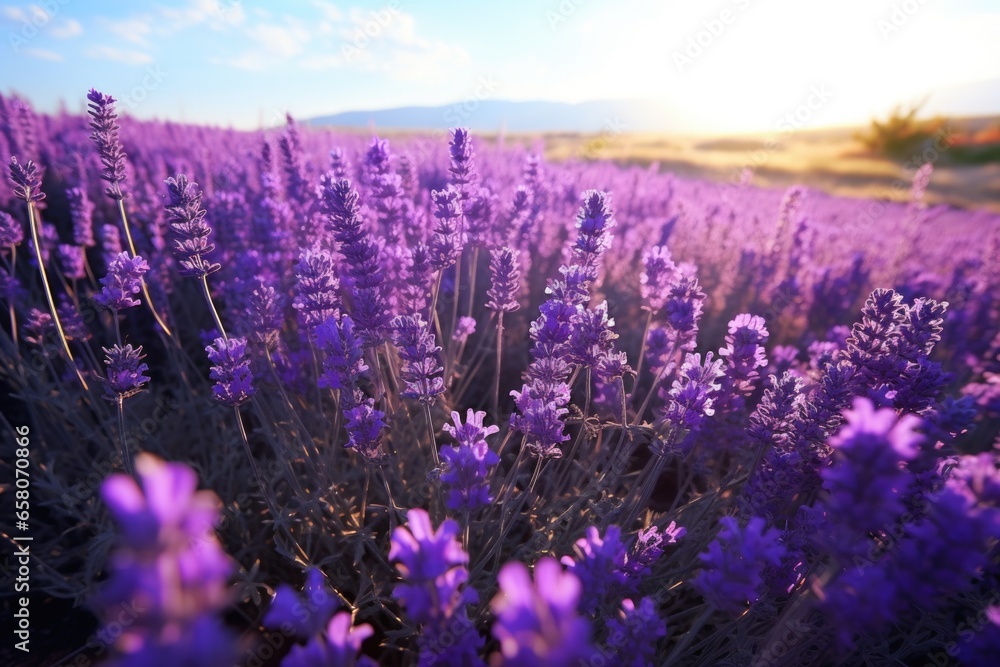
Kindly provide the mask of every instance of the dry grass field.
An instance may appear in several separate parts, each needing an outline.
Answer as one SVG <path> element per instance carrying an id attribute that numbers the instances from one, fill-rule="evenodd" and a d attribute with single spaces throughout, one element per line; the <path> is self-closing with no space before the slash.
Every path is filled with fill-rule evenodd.
<path id="1" fill-rule="evenodd" d="M 588 135 L 570 133 L 546 135 L 542 138 L 547 158 L 557 161 L 572 159 L 608 159 L 618 163 L 647 166 L 658 162 L 659 169 L 682 175 L 730 183 L 737 183 L 744 168 L 753 169 L 752 184 L 766 187 L 785 187 L 798 184 L 845 196 L 896 200 L 907 199 L 911 174 L 902 163 L 869 153 L 855 136 L 859 128 L 830 129 L 723 137 L 671 136 L 642 134 Z M 929 203 L 944 203 L 965 208 L 986 208 L 1000 212 L 1000 162 L 980 164 L 958 164 L 947 148 L 934 158 L 935 170 L 927 195 Z M 954 124 L 962 131 L 989 123 L 995 124 L 998 119 L 977 119 Z M 505 141 L 528 141 L 528 137 L 510 137 Z"/>

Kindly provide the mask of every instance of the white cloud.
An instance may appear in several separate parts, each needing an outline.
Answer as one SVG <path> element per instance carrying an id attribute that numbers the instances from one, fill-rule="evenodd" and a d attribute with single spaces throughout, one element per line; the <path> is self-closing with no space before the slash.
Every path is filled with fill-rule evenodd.
<path id="1" fill-rule="evenodd" d="M 344 17 L 343 12 L 334 3 L 323 0 L 314 0 L 313 5 L 319 10 L 326 20 L 336 22 L 341 21 Z"/>
<path id="2" fill-rule="evenodd" d="M 300 54 L 311 37 L 309 31 L 295 21 L 288 21 L 287 25 L 283 26 L 268 24 L 257 24 L 247 31 L 249 36 L 260 44 L 262 48 L 273 55 L 283 58 L 288 58 Z"/>
<path id="3" fill-rule="evenodd" d="M 4 5 L 0 10 L 5 18 L 17 22 L 23 22 L 28 20 L 28 15 L 19 7 L 8 5 Z"/>
<path id="4" fill-rule="evenodd" d="M 80 36 L 83 32 L 83 27 L 76 19 L 68 19 L 53 26 L 49 33 L 54 37 L 58 39 L 65 39 Z"/>
<path id="5" fill-rule="evenodd" d="M 209 59 L 209 64 L 224 64 L 235 68 L 248 71 L 263 71 L 273 59 L 258 51 L 249 51 L 239 55 L 227 58 L 215 58 Z"/>
<path id="6" fill-rule="evenodd" d="M 114 35 L 123 40 L 138 45 L 146 45 L 148 42 L 147 37 L 152 31 L 153 16 L 143 16 L 106 22 L 106 26 Z"/>
<path id="7" fill-rule="evenodd" d="M 27 48 L 23 50 L 23 54 L 39 59 L 55 62 L 59 62 L 64 60 L 63 56 L 53 51 L 36 48 Z"/>
<path id="8" fill-rule="evenodd" d="M 136 65 L 148 64 L 152 62 L 152 58 L 148 54 L 137 51 L 119 49 L 114 47 L 106 46 L 93 46 L 86 50 L 86 55 L 92 58 Z"/>
<path id="9" fill-rule="evenodd" d="M 329 54 L 331 55 L 316 55 L 306 57 L 299 61 L 300 66 L 306 69 L 318 71 L 324 71 L 341 68 L 348 62 L 342 56 Z"/>

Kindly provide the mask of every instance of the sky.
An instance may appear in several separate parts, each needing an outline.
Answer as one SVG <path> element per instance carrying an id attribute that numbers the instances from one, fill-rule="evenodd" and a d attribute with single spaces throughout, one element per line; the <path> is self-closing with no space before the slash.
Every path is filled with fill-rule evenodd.
<path id="1" fill-rule="evenodd" d="M 334 2 L 327 0 L 174 0 L 169 2 L 90 0 L 40 0 L 35 3 L 0 1 L 0 89 L 24 95 L 41 111 L 84 109 L 86 91 L 93 87 L 119 98 L 123 111 L 139 118 L 159 118 L 251 129 L 278 125 L 286 111 L 301 119 L 343 111 L 448 104 L 479 99 L 580 101 L 628 98 L 655 100 L 696 121 L 700 129 L 714 133 L 770 130 L 797 109 L 800 123 L 807 126 L 855 124 L 886 113 L 895 105 L 929 100 L 928 107 L 940 106 L 957 86 L 992 81 L 993 97 L 950 101 L 949 114 L 1000 112 L 1000 2 L 989 0 L 511 0 L 504 2 L 409 0 Z"/>

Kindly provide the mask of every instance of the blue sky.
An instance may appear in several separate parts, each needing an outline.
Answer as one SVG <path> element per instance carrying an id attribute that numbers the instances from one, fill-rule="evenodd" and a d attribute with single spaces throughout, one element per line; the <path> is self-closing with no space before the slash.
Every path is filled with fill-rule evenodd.
<path id="1" fill-rule="evenodd" d="M 95 0 L 43 0 L 33 3 L 0 0 L 0 88 L 25 94 L 38 108 L 51 112 L 63 100 L 71 111 L 82 108 L 86 91 L 92 86 L 122 99 L 125 110 L 133 115 L 254 128 L 278 123 L 286 110 L 301 118 L 347 110 L 453 103 L 479 96 L 500 99 L 577 101 L 620 98 L 646 98 L 665 101 L 710 131 L 768 130 L 797 105 L 817 101 L 806 124 L 816 125 L 861 122 L 894 106 L 931 96 L 932 104 L 956 85 L 1000 79 L 1000 3 L 990 0 L 704 0 L 513 0 L 506 2 L 454 2 L 438 0 L 330 1 L 176 0 L 166 3 Z M 976 101 L 963 101 L 970 111 L 981 112 Z"/>

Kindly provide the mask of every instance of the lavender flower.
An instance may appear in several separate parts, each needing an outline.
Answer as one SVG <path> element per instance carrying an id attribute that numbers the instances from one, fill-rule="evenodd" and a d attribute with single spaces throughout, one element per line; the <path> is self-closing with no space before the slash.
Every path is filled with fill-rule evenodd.
<path id="1" fill-rule="evenodd" d="M 670 288 L 674 281 L 677 268 L 668 249 L 664 246 L 653 246 L 643 254 L 644 271 L 640 274 L 640 289 L 641 295 L 651 311 L 655 313 L 663 309 L 669 297 Z"/>
<path id="2" fill-rule="evenodd" d="M 55 325 L 51 314 L 36 308 L 31 308 L 28 312 L 22 327 L 24 338 L 26 342 L 45 348 L 48 338 L 55 334 Z"/>
<path id="3" fill-rule="evenodd" d="M 329 318 L 339 316 L 341 305 L 338 293 L 339 281 L 334 272 L 334 262 L 330 253 L 321 249 L 308 249 L 301 254 L 295 268 L 297 284 L 293 306 L 298 311 L 301 323 L 310 331 Z"/>
<path id="4" fill-rule="evenodd" d="M 624 661 L 619 663 L 624 667 L 653 667 L 658 656 L 656 648 L 657 640 L 665 636 L 667 629 L 665 623 L 656 609 L 653 598 L 646 597 L 641 599 L 638 606 L 630 599 L 624 599 L 616 617 L 609 619 L 607 624 L 608 634 L 607 643 L 617 648 Z"/>
<path id="5" fill-rule="evenodd" d="M 400 526 L 393 529 L 389 559 L 397 562 L 397 567 L 405 582 L 397 585 L 393 593 L 401 602 L 410 618 L 424 627 L 419 642 L 421 665 L 483 665 L 477 654 L 483 643 L 467 615 L 466 607 L 478 599 L 474 589 L 466 586 L 468 557 L 456 538 L 460 528 L 453 520 L 445 520 L 435 532 L 428 513 L 421 509 L 412 509 L 407 514 L 408 527 Z"/>
<path id="6" fill-rule="evenodd" d="M 168 190 L 168 201 L 166 209 L 172 233 L 172 247 L 181 266 L 179 273 L 184 276 L 203 278 L 221 268 L 220 264 L 211 262 L 207 257 L 216 247 L 208 240 L 213 231 L 205 219 L 206 212 L 201 206 L 202 195 L 197 183 L 189 182 L 187 176 L 179 173 L 176 177 L 165 179 Z"/>
<path id="7" fill-rule="evenodd" d="M 354 323 L 350 316 L 344 315 L 339 319 L 329 319 L 319 325 L 315 331 L 319 348 L 328 354 L 322 363 L 324 371 L 318 382 L 319 386 L 340 391 L 340 406 L 345 412 L 356 406 L 364 398 L 359 386 L 362 377 L 369 370 L 363 359 L 363 352 L 361 338 L 355 334 Z"/>
<path id="8" fill-rule="evenodd" d="M 384 419 L 385 413 L 374 408 L 374 400 L 368 398 L 348 409 L 344 408 L 346 423 L 345 427 L 348 434 L 348 441 L 344 447 L 355 450 L 367 460 L 374 463 L 381 463 L 387 455 L 381 446 L 382 430 L 386 427 Z"/>
<path id="9" fill-rule="evenodd" d="M 734 614 L 743 613 L 747 602 L 752 603 L 757 601 L 765 567 L 779 565 L 785 549 L 779 542 L 780 533 L 774 529 L 767 529 L 763 519 L 754 516 L 742 529 L 734 517 L 724 517 L 719 520 L 723 527 L 705 552 L 700 555 L 703 566 L 702 571 L 692 580 L 692 584 L 715 609 Z"/>
<path id="10" fill-rule="evenodd" d="M 23 241 L 24 235 L 23 229 L 20 222 L 4 211 L 0 211 L 0 246 L 7 247 L 19 245 Z"/>
<path id="11" fill-rule="evenodd" d="M 455 326 L 455 329 L 452 335 L 452 340 L 463 345 L 467 339 L 475 333 L 477 324 L 475 318 L 463 316 L 461 316 Z"/>
<path id="12" fill-rule="evenodd" d="M 659 420 L 661 424 L 669 426 L 671 430 L 666 443 L 654 443 L 652 450 L 659 455 L 664 455 L 672 445 L 681 444 L 686 450 L 691 437 L 703 427 L 708 417 L 715 414 L 713 395 L 719 390 L 718 380 L 723 377 L 722 360 L 713 360 L 712 353 L 708 352 L 702 365 L 700 354 L 688 354 L 678 376 L 669 392 L 667 405 Z"/>
<path id="13" fill-rule="evenodd" d="M 429 247 L 430 251 L 431 265 L 437 270 L 441 271 L 455 264 L 464 246 L 464 242 L 461 226 L 462 211 L 461 194 L 455 187 L 450 186 L 444 190 L 431 192 L 434 206 L 434 216 L 437 222 Z"/>
<path id="14" fill-rule="evenodd" d="M 80 246 L 69 244 L 58 244 L 56 251 L 56 256 L 61 270 L 65 278 L 72 280 L 78 280 L 85 277 L 85 262 L 84 249 Z"/>
<path id="15" fill-rule="evenodd" d="M 449 170 L 451 177 L 451 182 L 461 194 L 463 203 L 470 198 L 472 187 L 476 182 L 478 178 L 473 162 L 475 154 L 469 130 L 464 128 L 455 128 L 452 132 L 452 136 L 449 149 L 451 160 Z"/>
<path id="16" fill-rule="evenodd" d="M 125 199 L 128 195 L 122 191 L 121 186 L 127 180 L 126 167 L 126 153 L 123 151 L 119 137 L 119 127 L 116 123 L 118 115 L 115 109 L 115 98 L 91 89 L 87 96 L 91 119 L 90 127 L 94 130 L 91 137 L 98 149 L 103 169 L 101 178 L 110 184 L 105 191 L 108 197 L 118 201 Z"/>
<path id="17" fill-rule="evenodd" d="M 322 631 L 340 605 L 334 594 L 327 585 L 324 575 L 318 568 L 310 567 L 307 571 L 303 595 L 299 596 L 294 589 L 286 584 L 279 584 L 269 608 L 263 619 L 263 626 L 306 639 Z"/>
<path id="18" fill-rule="evenodd" d="M 406 583 L 395 586 L 394 596 L 400 599 L 410 617 L 418 623 L 431 623 L 443 616 L 448 616 L 458 609 L 470 603 L 473 591 L 460 591 L 469 576 L 465 568 L 468 558 L 457 538 L 460 528 L 453 520 L 445 520 L 436 531 L 426 511 L 421 509 L 410 509 L 407 514 L 407 526 L 400 526 L 393 529 L 389 559 L 397 562 L 397 567 Z"/>
<path id="19" fill-rule="evenodd" d="M 702 292 L 695 273 L 695 267 L 689 264 L 682 264 L 678 269 L 675 280 L 670 287 L 664 308 L 667 322 L 677 334 L 679 342 L 679 349 L 686 350 L 693 350 L 695 343 L 699 321 L 703 311 L 703 305 L 706 295 Z"/>
<path id="20" fill-rule="evenodd" d="M 585 368 L 597 369 L 598 363 L 613 353 L 613 345 L 618 336 L 613 328 L 615 324 L 614 318 L 608 316 L 608 304 L 606 300 L 591 309 L 580 310 L 573 319 L 571 336 L 568 351 L 569 360 Z"/>
<path id="21" fill-rule="evenodd" d="M 140 611 L 137 619 L 124 627 L 116 625 L 121 633 L 116 642 L 120 655 L 117 665 L 187 665 L 208 667 L 233 662 L 233 641 L 215 616 L 229 601 L 227 582 L 234 563 L 223 551 L 213 531 L 221 502 L 211 491 L 198 491 L 195 471 L 183 464 L 165 462 L 145 452 L 135 460 L 141 487 L 129 475 L 114 474 L 102 484 L 101 493 L 120 529 L 120 543 L 110 560 L 112 576 L 91 602 L 111 624 L 125 604 Z"/>
<path id="22" fill-rule="evenodd" d="M 393 343 L 398 348 L 402 363 L 400 377 L 407 385 L 400 395 L 407 398 L 413 398 L 424 404 L 431 405 L 436 401 L 436 397 L 445 391 L 444 382 L 440 374 L 443 370 L 440 363 L 439 353 L 441 348 L 436 346 L 434 336 L 420 314 L 409 316 L 400 316 L 390 322 Z"/>
<path id="23" fill-rule="evenodd" d="M 377 663 L 365 656 L 360 656 L 362 643 L 374 634 L 374 629 L 368 624 L 352 625 L 352 616 L 350 612 L 344 611 L 333 616 L 327 625 L 323 634 L 316 635 L 306 646 L 295 645 L 281 663 L 281 667 L 376 667 Z"/>
<path id="24" fill-rule="evenodd" d="M 121 346 L 116 344 L 110 348 L 102 348 L 106 356 L 107 376 L 105 383 L 105 399 L 112 401 L 120 401 L 143 390 L 145 384 L 151 379 L 143 374 L 148 370 L 148 365 L 140 362 L 143 358 L 141 346 L 134 348 L 128 344 Z"/>
<path id="25" fill-rule="evenodd" d="M 484 426 L 485 412 L 469 409 L 463 425 L 459 412 L 452 412 L 453 425 L 445 424 L 442 429 L 458 441 L 458 446 L 446 446 L 441 448 L 441 458 L 445 464 L 445 469 L 441 476 L 441 481 L 449 490 L 447 505 L 450 510 L 469 512 L 489 504 L 493 499 L 489 493 L 489 475 L 491 470 L 500 460 L 499 456 L 489 448 L 486 438 L 500 431 L 496 425 Z"/>
<path id="26" fill-rule="evenodd" d="M 576 540 L 574 547 L 575 557 L 566 556 L 561 559 L 562 563 L 567 566 L 569 572 L 577 576 L 581 582 L 582 592 L 579 608 L 583 613 L 592 614 L 603 604 L 618 594 L 628 579 L 626 572 L 626 549 L 621 540 L 621 529 L 616 525 L 608 525 L 603 538 L 596 526 L 587 527 L 586 536 Z"/>
<path id="27" fill-rule="evenodd" d="M 576 609 L 581 593 L 580 580 L 571 573 L 564 572 L 555 558 L 543 558 L 535 564 L 534 582 L 526 566 L 518 562 L 510 562 L 502 567 L 497 577 L 500 590 L 490 605 L 496 617 L 492 632 L 500 644 L 500 652 L 490 663 L 500 666 L 537 667 L 573 667 L 588 660 L 593 652 L 589 623 L 578 615 Z"/>
<path id="28" fill-rule="evenodd" d="M 80 187 L 68 189 L 66 193 L 70 209 L 70 214 L 73 227 L 73 242 L 79 246 L 90 247 L 95 246 L 92 215 L 93 217 L 94 206 L 87 196 L 86 191 Z"/>
<path id="29" fill-rule="evenodd" d="M 121 252 L 109 263 L 107 275 L 101 279 L 102 290 L 93 298 L 98 304 L 115 312 L 140 305 L 140 301 L 131 297 L 141 291 L 141 278 L 149 270 L 149 266 L 143 258 L 139 256 L 132 257 L 126 252 Z"/>
<path id="30" fill-rule="evenodd" d="M 835 452 L 833 465 L 821 472 L 824 487 L 829 495 L 825 503 L 832 518 L 846 529 L 862 535 L 892 523 L 904 510 L 901 494 L 909 484 L 911 475 L 901 467 L 901 463 L 913 459 L 917 454 L 921 437 L 915 430 L 921 422 L 917 417 L 906 415 L 901 418 L 891 409 L 875 409 L 871 401 L 863 398 L 856 398 L 852 409 L 843 413 L 848 423 L 829 441 Z"/>
<path id="31" fill-rule="evenodd" d="M 630 580 L 636 582 L 650 575 L 652 566 L 663 554 L 665 545 L 674 544 L 686 535 L 687 530 L 672 522 L 661 531 L 656 525 L 638 531 L 635 542 L 628 551 L 626 556 L 624 570 Z"/>
<path id="32" fill-rule="evenodd" d="M 123 251 L 118 225 L 106 224 L 100 228 L 99 233 L 102 251 L 102 256 L 106 266 L 110 266 Z"/>
<path id="33" fill-rule="evenodd" d="M 246 339 L 238 337 L 227 338 L 215 338 L 214 344 L 206 347 L 206 352 L 213 365 L 210 371 L 210 378 L 217 382 L 213 387 L 213 394 L 216 399 L 224 404 L 236 407 L 248 400 L 256 391 L 252 384 L 253 377 L 250 368 L 250 361 L 246 356 Z"/>
<path id="34" fill-rule="evenodd" d="M 45 195 L 41 190 L 41 176 L 36 165 L 30 159 L 23 165 L 19 164 L 15 157 L 11 157 L 9 166 L 15 197 L 24 201 L 38 203 L 45 199 Z"/>
<path id="35" fill-rule="evenodd" d="M 568 414 L 568 409 L 560 406 L 556 401 L 531 397 L 532 388 L 526 384 L 521 392 L 511 391 L 520 414 L 511 415 L 511 426 L 523 433 L 526 439 L 526 445 L 533 455 L 540 458 L 562 458 L 560 444 L 570 439 L 565 432 L 564 416 Z"/>
<path id="36" fill-rule="evenodd" d="M 352 314 L 366 347 L 374 347 L 384 342 L 390 316 L 385 295 L 384 277 L 379 262 L 379 249 L 370 235 L 364 228 L 358 194 L 347 180 L 334 181 L 328 174 L 322 178 L 322 208 L 327 217 L 327 227 L 333 234 L 346 261 L 347 268 L 345 286 L 354 289 L 354 308 Z"/>
<path id="37" fill-rule="evenodd" d="M 277 291 L 271 286 L 260 284 L 252 293 L 249 300 L 249 327 L 255 339 L 269 349 L 273 349 L 277 344 L 280 331 L 284 323 L 284 317 L 281 298 Z"/>
<path id="38" fill-rule="evenodd" d="M 402 305 L 405 312 L 422 312 L 427 309 L 431 293 L 430 283 L 433 269 L 430 263 L 429 247 L 422 242 L 418 242 L 412 248 L 407 250 L 408 260 L 405 273 L 404 284 L 401 288 Z"/>
<path id="39" fill-rule="evenodd" d="M 511 312 L 520 308 L 516 298 L 519 288 L 519 270 L 516 251 L 509 247 L 505 246 L 492 251 L 490 266 L 491 280 L 491 285 L 487 293 L 488 299 L 486 307 L 495 312 Z"/>
<path id="40" fill-rule="evenodd" d="M 728 325 L 728 334 L 725 339 L 726 347 L 720 350 L 719 355 L 727 360 L 727 379 L 734 389 L 744 394 L 750 393 L 753 389 L 753 383 L 759 379 L 758 368 L 767 367 L 764 347 L 769 335 L 762 317 L 744 313 L 736 316 Z"/>

